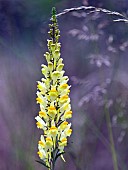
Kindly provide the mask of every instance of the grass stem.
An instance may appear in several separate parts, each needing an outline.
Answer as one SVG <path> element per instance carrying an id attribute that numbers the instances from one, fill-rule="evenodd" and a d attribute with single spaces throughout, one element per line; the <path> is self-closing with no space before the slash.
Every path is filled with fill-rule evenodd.
<path id="1" fill-rule="evenodd" d="M 110 118 L 110 114 L 107 108 L 105 108 L 106 119 L 108 130 L 110 141 L 110 147 L 112 155 L 113 163 L 114 170 L 118 170 L 118 165 L 116 152 L 115 147 L 113 136 L 112 127 Z"/>

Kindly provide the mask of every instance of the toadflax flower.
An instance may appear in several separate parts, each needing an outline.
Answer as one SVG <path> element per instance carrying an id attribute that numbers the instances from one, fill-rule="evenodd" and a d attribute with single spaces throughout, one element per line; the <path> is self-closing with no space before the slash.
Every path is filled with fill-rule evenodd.
<path id="1" fill-rule="evenodd" d="M 37 128 L 41 129 L 42 130 L 42 134 L 38 143 L 38 151 L 37 153 L 41 161 L 37 161 L 45 166 L 50 170 L 54 169 L 55 162 L 58 157 L 61 156 L 64 161 L 63 155 L 65 146 L 67 146 L 68 137 L 71 135 L 72 131 L 71 127 L 71 123 L 68 122 L 68 119 L 72 117 L 72 113 L 71 109 L 69 93 L 70 93 L 70 87 L 68 84 L 68 80 L 69 80 L 67 76 L 64 76 L 65 71 L 64 73 L 63 66 L 64 68 L 63 60 L 60 56 L 60 51 L 61 45 L 58 41 L 60 36 L 60 32 L 58 28 L 56 16 L 55 8 L 53 8 L 51 21 L 49 34 L 51 39 L 49 40 L 48 41 L 48 52 L 46 52 L 44 56 L 45 56 L 47 63 L 47 65 L 42 64 L 42 73 L 45 77 L 40 80 L 42 81 L 37 81 L 37 96 L 36 100 L 38 105 L 40 105 L 40 109 L 39 113 L 35 118 L 37 122 L 36 121 Z"/>

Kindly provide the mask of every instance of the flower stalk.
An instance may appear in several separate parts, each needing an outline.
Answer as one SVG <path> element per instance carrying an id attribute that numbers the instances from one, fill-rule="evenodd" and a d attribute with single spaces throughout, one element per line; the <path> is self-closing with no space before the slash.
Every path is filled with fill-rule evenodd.
<path id="1" fill-rule="evenodd" d="M 42 73 L 45 77 L 40 80 L 42 81 L 37 81 L 37 96 L 36 100 L 40 107 L 39 115 L 35 117 L 36 121 L 37 128 L 41 129 L 42 130 L 42 134 L 38 143 L 38 153 L 40 160 L 36 162 L 38 162 L 45 166 L 46 167 L 50 170 L 54 170 L 56 160 L 61 156 L 61 158 L 65 161 L 63 157 L 64 151 L 65 146 L 67 146 L 67 139 L 71 134 L 72 133 L 71 124 L 66 120 L 72 117 L 72 113 L 71 109 L 69 93 L 70 91 L 70 86 L 66 83 L 68 83 L 68 76 L 64 76 L 65 71 L 63 69 L 64 66 L 62 57 L 61 59 L 60 56 L 60 51 L 61 45 L 58 41 L 60 36 L 60 32 L 58 28 L 57 20 L 56 15 L 56 11 L 53 7 L 52 12 L 51 24 L 49 24 L 50 30 L 48 33 L 50 37 L 50 40 L 48 40 L 48 51 L 44 55 L 47 61 L 47 65 L 42 64 Z"/>

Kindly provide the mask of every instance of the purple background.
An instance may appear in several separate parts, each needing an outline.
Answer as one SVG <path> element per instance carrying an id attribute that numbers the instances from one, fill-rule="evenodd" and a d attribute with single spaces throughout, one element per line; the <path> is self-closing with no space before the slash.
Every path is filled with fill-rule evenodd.
<path id="1" fill-rule="evenodd" d="M 110 145 L 107 117 L 108 113 L 110 115 L 111 123 L 119 170 L 128 170 L 128 116 L 127 112 L 128 104 L 128 45 L 128 25 L 123 22 L 113 22 L 112 18 L 118 19 L 118 17 L 114 17 L 101 13 L 95 13 L 88 15 L 83 10 L 66 14 L 58 18 L 59 27 L 61 32 L 61 39 L 62 47 L 61 51 L 65 66 L 64 68 L 70 79 L 69 84 L 72 86 L 70 95 L 73 113 L 73 117 L 70 121 L 72 122 L 73 133 L 69 141 L 69 145 L 67 146 L 65 155 L 66 163 L 59 159 L 56 165 L 56 170 L 114 170 Z M 123 13 L 128 16 L 128 0 L 76 0 L 56 0 L 52 1 L 44 0 L 0 0 L 0 170 L 36 170 L 47 169 L 34 161 L 37 159 L 37 145 L 41 132 L 36 127 L 34 117 L 38 114 L 39 108 L 35 101 L 36 95 L 36 81 L 41 79 L 41 64 L 46 62 L 43 55 L 47 48 L 46 44 L 48 37 L 48 25 L 52 6 L 56 6 L 58 14 L 67 8 L 78 7 L 84 5 L 88 6 L 92 5 Z"/>

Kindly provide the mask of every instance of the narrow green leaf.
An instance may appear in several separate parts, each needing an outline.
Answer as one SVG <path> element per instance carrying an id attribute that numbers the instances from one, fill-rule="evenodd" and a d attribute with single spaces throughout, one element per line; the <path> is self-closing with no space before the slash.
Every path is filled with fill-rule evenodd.
<path id="1" fill-rule="evenodd" d="M 50 167 L 46 165 L 46 164 L 43 160 L 39 161 L 40 160 L 34 160 L 37 162 L 43 165 L 48 168 L 50 168 Z"/>
<path id="2" fill-rule="evenodd" d="M 58 153 L 55 158 L 55 162 L 58 158 L 58 157 L 65 153 L 66 152 L 60 152 L 62 153 Z"/>

